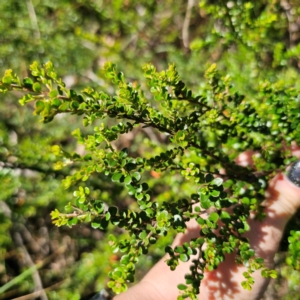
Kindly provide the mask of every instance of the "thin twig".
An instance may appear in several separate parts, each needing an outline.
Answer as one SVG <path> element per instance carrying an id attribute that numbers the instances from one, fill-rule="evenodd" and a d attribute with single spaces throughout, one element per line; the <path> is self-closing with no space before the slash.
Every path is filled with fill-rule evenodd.
<path id="1" fill-rule="evenodd" d="M 189 28 L 191 17 L 191 15 L 192 9 L 195 3 L 194 0 L 188 0 L 188 1 L 185 18 L 183 24 L 182 30 L 182 34 L 183 44 L 185 48 L 188 48 L 189 46 Z"/>
<path id="2" fill-rule="evenodd" d="M 45 251 L 36 241 L 32 236 L 30 232 L 26 227 L 24 224 L 19 224 L 21 236 L 24 237 L 21 239 L 26 241 L 24 242 L 29 245 L 31 250 L 37 253 L 42 253 L 43 257 L 44 256 L 48 255 L 48 252 Z"/>
<path id="3" fill-rule="evenodd" d="M 0 294 L 5 292 L 5 291 L 9 289 L 13 286 L 24 280 L 27 276 L 31 275 L 35 270 L 39 269 L 49 262 L 55 257 L 59 254 L 63 253 L 67 247 L 63 246 L 59 248 L 53 253 L 40 262 L 39 262 L 23 272 L 19 275 L 15 277 L 11 280 L 2 286 L 0 288 Z"/>
<path id="4" fill-rule="evenodd" d="M 36 291 L 35 292 L 19 297 L 11 299 L 13 300 L 28 300 L 33 299 L 40 296 L 42 292 L 46 292 L 47 291 L 52 290 L 60 285 L 65 282 L 65 279 L 57 283 L 53 284 L 53 285 L 42 290 Z"/>
<path id="5" fill-rule="evenodd" d="M 43 286 L 42 281 L 39 274 L 38 270 L 35 268 L 32 273 L 32 277 L 34 282 L 35 289 L 35 293 L 36 291 L 40 291 L 39 297 L 43 300 L 48 300 L 48 298 L 44 290 L 43 291 Z M 22 237 L 21 237 L 20 233 L 16 232 L 14 235 L 14 238 L 17 245 L 19 247 L 23 250 L 25 257 L 26 264 L 31 268 L 35 266 L 34 262 L 33 262 L 31 257 L 27 250 L 27 249 L 24 245 Z"/>
<path id="6" fill-rule="evenodd" d="M 292 27 L 293 19 L 291 14 L 291 10 L 292 8 L 289 2 L 287 1 L 282 1 L 281 0 L 280 5 L 283 9 L 285 13 L 288 25 L 289 41 L 289 46 L 291 49 L 293 42 L 293 38 Z"/>
<path id="7" fill-rule="evenodd" d="M 31 0 L 27 0 L 26 3 L 27 7 L 31 22 L 34 31 L 34 35 L 36 39 L 40 40 L 41 38 L 40 30 L 39 29 L 37 17 L 35 11 L 34 6 Z"/>

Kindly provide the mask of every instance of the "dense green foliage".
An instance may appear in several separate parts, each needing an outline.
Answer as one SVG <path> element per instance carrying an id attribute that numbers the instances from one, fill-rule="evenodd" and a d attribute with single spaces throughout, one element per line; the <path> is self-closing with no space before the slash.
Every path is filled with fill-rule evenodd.
<path id="1" fill-rule="evenodd" d="M 262 1 L 201 1 L 192 7 L 180 1 L 112 1 L 102 1 L 100 5 L 89 1 L 44 1 L 43 6 L 29 0 L 24 2 L 13 1 L 0 4 L 3 14 L 0 27 L 4 34 L 0 45 L 1 65 L 4 69 L 0 89 L 4 94 L 1 104 L 0 175 L 5 188 L 0 195 L 2 211 L 0 232 L 1 256 L 5 257 L 5 264 L 0 271 L 3 286 L 0 290 L 8 298 L 15 294 L 6 290 L 18 284 L 18 295 L 38 289 L 38 280 L 26 281 L 27 276 L 41 274 L 44 287 L 51 285 L 46 295 L 51 299 L 77 299 L 94 288 L 101 289 L 108 275 L 108 286 L 118 293 L 126 289 L 128 283 L 134 280 L 138 262 L 148 263 L 145 255 L 149 253 L 153 263 L 165 252 L 171 256 L 167 263 L 172 269 L 198 251 L 199 256 L 185 282 L 178 286 L 182 298 L 189 296 L 194 300 L 199 290 L 203 270 L 216 268 L 226 255 L 237 250 L 236 261 L 250 266 L 241 285 L 250 290 L 252 282 L 251 273 L 260 268 L 265 276 L 276 277 L 275 271 L 266 269 L 242 235 L 249 227 L 247 220 L 251 210 L 260 218 L 264 216 L 260 206 L 268 179 L 295 159 L 288 150 L 282 152 L 282 145 L 290 145 L 293 140 L 300 144 L 299 114 L 298 35 L 290 29 L 296 27 L 300 11 L 293 3 Z M 288 250 L 287 265 L 299 271 L 299 214 L 290 223 L 282 244 L 282 250 Z M 201 237 L 174 249 L 169 246 L 175 233 L 184 231 L 186 222 L 194 217 L 201 226 Z M 239 167 L 233 162 L 239 153 L 250 149 L 258 153 L 252 167 Z M 17 264 L 8 258 L 16 256 L 13 250 L 17 245 L 27 258 Z M 14 97 L 18 97 L 21 104 L 28 104 L 29 112 L 18 106 Z M 297 291 L 294 283 L 288 292 L 291 297 Z M 31 111 L 48 125 L 37 123 Z M 300 275 L 293 272 L 293 277 L 285 275 L 292 282 Z M 61 229 L 52 227 L 49 216 L 51 210 L 52 221 Z M 58 271 L 61 266 L 67 266 L 62 274 Z M 74 250 L 66 254 L 67 246 Z M 226 210 L 233 205 L 232 214 Z"/>

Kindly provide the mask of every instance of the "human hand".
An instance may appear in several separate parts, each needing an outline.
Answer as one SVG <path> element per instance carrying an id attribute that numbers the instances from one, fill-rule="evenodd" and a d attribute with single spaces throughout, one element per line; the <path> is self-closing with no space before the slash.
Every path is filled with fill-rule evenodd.
<path id="1" fill-rule="evenodd" d="M 244 236 L 249 239 L 251 248 L 255 250 L 256 256 L 263 258 L 266 266 L 272 269 L 274 256 L 278 250 L 279 245 L 285 226 L 289 220 L 296 212 L 300 205 L 300 160 L 291 166 L 288 170 L 288 174 L 278 173 L 269 183 L 264 202 L 266 218 L 261 222 L 252 218 L 248 222 L 251 229 Z M 261 276 L 261 271 L 259 270 L 252 274 L 255 281 L 251 291 L 243 289 L 240 283 L 244 280 L 243 273 L 247 270 L 246 266 L 235 264 L 235 253 L 226 256 L 225 261 L 219 265 L 217 269 L 210 272 L 205 272 L 200 288 L 199 300 L 220 299 L 246 299 L 248 300 L 261 298 L 267 287 L 269 280 Z M 171 271 L 165 262 L 166 258 L 162 258 L 139 283 L 124 293 L 115 297 L 114 300 L 173 300 L 177 298 L 178 292 L 177 285 L 184 282 L 184 275 L 189 272 L 190 262 L 179 264 L 175 271 Z M 194 219 L 187 224 L 187 231 L 183 234 L 178 234 L 174 240 L 173 247 L 174 247 L 199 236 L 199 225 Z M 237 164 L 251 164 L 251 155 L 246 155 L 246 157 L 240 156 L 237 160 Z M 294 156 L 300 157 L 298 146 L 292 150 Z"/>

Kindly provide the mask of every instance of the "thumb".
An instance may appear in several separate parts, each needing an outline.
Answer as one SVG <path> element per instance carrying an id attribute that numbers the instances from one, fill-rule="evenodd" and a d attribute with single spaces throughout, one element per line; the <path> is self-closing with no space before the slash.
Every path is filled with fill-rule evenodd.
<path id="1" fill-rule="evenodd" d="M 296 212 L 300 206 L 300 161 L 295 161 L 288 169 L 286 175 L 282 173 L 277 174 L 269 183 L 269 187 L 266 193 L 266 199 L 264 203 L 266 207 L 266 213 L 273 214 L 280 218 L 284 225 Z"/>
<path id="2" fill-rule="evenodd" d="M 244 235 L 249 238 L 250 244 L 256 252 L 257 256 L 264 258 L 266 263 L 271 266 L 273 261 L 274 256 L 278 249 L 285 227 L 287 223 L 300 207 L 300 161 L 297 161 L 287 168 L 287 174 L 281 173 L 277 174 L 272 180 L 270 180 L 268 188 L 266 192 L 266 199 L 263 204 L 265 206 L 265 210 L 266 217 L 262 222 L 254 220 L 250 220 L 250 224 L 251 230 Z"/>

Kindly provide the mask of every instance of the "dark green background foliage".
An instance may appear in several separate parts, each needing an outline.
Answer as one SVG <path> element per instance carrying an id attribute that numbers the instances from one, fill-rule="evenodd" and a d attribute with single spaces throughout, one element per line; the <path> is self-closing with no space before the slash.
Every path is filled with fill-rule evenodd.
<path id="1" fill-rule="evenodd" d="M 168 264 L 173 270 L 180 260 L 185 261 L 206 243 L 206 249 L 199 252 L 205 263 L 196 262 L 185 282 L 178 286 L 180 295 L 194 298 L 202 278 L 201 270 L 215 268 L 224 259 L 224 255 L 238 249 L 237 262 L 249 262 L 249 270 L 245 275 L 244 288 L 251 288 L 251 272 L 261 267 L 265 276 L 275 277 L 275 272 L 264 268 L 262 260 L 253 257 L 253 252 L 241 235 L 250 228 L 246 221 L 250 210 L 257 212 L 259 218 L 264 216 L 260 207 L 267 181 L 279 170 L 295 160 L 289 151 L 282 151 L 282 145 L 295 141 L 300 145 L 299 114 L 299 69 L 300 9 L 295 1 L 161 1 L 104 1 L 12 0 L 0 2 L 0 68 L 1 72 L 0 139 L 0 174 L 1 180 L 0 207 L 0 299 L 10 299 L 45 288 L 39 299 L 76 299 L 107 286 L 118 292 L 123 291 L 128 283 L 138 279 L 166 252 L 171 256 Z M 272 281 L 266 295 L 271 299 L 297 299 L 299 292 L 299 212 L 289 223 L 276 260 L 277 278 Z M 185 230 L 185 221 L 195 218 L 202 228 L 200 238 L 173 249 L 169 246 L 175 234 Z M 240 153 L 249 149 L 259 152 L 253 167 L 243 168 L 235 165 L 234 160 Z M 201 203 L 202 209 L 192 210 L 192 205 Z M 209 217 L 205 220 L 200 215 L 209 210 Z M 225 210 L 235 204 L 231 215 Z M 221 229 L 218 237 L 214 232 L 215 228 Z"/>

